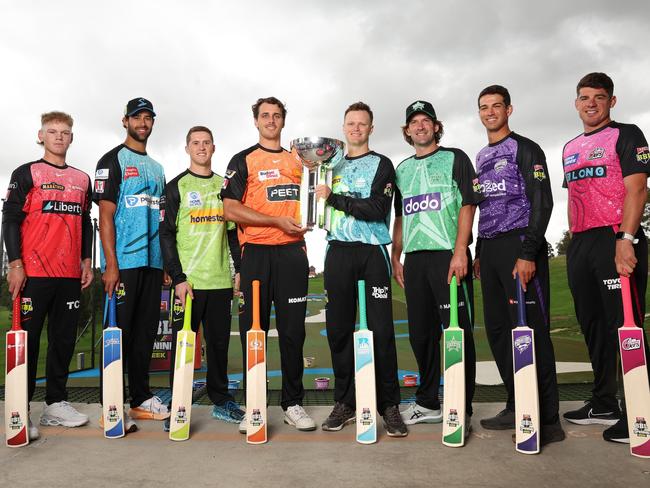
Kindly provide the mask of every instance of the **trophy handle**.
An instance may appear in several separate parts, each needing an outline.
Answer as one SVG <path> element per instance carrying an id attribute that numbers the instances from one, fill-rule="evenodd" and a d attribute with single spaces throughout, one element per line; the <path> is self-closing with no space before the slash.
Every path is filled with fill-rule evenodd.
<path id="1" fill-rule="evenodd" d="M 306 226 L 308 230 L 312 230 L 316 224 L 316 220 L 318 213 L 318 202 L 316 198 L 315 192 L 315 188 L 318 183 L 318 173 L 316 169 L 309 169 L 308 174 L 308 198 L 307 219 Z"/>
<path id="2" fill-rule="evenodd" d="M 318 211 L 319 213 L 319 227 L 329 232 L 330 229 L 332 208 L 325 204 L 325 200 L 319 201 L 320 206 Z M 321 168 L 321 178 L 330 189 L 332 189 L 332 185 L 333 173 L 332 169 L 324 165 Z"/>

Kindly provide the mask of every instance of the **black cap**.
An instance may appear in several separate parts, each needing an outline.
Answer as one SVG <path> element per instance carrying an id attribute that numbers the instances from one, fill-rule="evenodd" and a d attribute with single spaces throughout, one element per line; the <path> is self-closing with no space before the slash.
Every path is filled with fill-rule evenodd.
<path id="1" fill-rule="evenodd" d="M 424 101 L 419 101 L 419 100 L 409 105 L 406 109 L 406 124 L 412 116 L 417 113 L 423 113 L 429 116 L 433 121 L 437 120 L 435 111 L 431 103 Z"/>
<path id="2" fill-rule="evenodd" d="M 148 100 L 141 97 L 130 100 L 127 104 L 125 110 L 125 116 L 129 117 L 134 115 L 140 112 L 145 110 L 150 112 L 155 118 L 156 114 L 154 111 L 152 103 Z"/>

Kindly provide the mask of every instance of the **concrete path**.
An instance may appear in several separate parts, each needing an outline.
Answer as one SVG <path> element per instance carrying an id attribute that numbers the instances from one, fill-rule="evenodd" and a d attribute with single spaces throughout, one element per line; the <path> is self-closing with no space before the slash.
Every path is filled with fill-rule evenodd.
<path id="1" fill-rule="evenodd" d="M 321 432 L 301 433 L 283 423 L 280 407 L 270 408 L 270 442 L 264 446 L 248 446 L 235 425 L 221 423 L 211 419 L 209 407 L 194 406 L 192 416 L 192 438 L 179 444 L 169 441 L 159 421 L 139 421 L 140 431 L 119 440 L 105 440 L 98 426 L 99 404 L 80 404 L 75 406 L 91 416 L 91 426 L 73 429 L 49 427 L 41 427 L 41 438 L 24 448 L 12 449 L 0 446 L 0 487 L 117 487 L 121 488 L 170 487 L 288 487 L 292 488 L 385 487 L 552 487 L 650 487 L 650 461 L 629 456 L 629 446 L 607 443 L 601 439 L 602 426 L 564 426 L 568 436 L 564 442 L 550 445 L 538 456 L 527 456 L 515 453 L 510 431 L 486 431 L 481 428 L 478 420 L 499 411 L 502 405 L 478 403 L 475 407 L 472 435 L 463 449 L 451 449 L 441 445 L 441 424 L 412 426 L 408 438 L 398 439 L 388 438 L 382 430 L 378 444 L 367 446 L 354 443 L 354 429 L 350 426 L 337 433 Z M 319 424 L 329 413 L 330 407 L 307 408 Z M 561 412 L 580 406 L 580 402 L 562 402 Z M 37 421 L 42 405 L 34 404 L 32 416 Z"/>

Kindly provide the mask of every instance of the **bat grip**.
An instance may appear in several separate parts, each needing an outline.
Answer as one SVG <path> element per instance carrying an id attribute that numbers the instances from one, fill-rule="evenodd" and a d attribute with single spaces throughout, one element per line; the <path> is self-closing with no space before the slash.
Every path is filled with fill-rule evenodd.
<path id="1" fill-rule="evenodd" d="M 360 330 L 367 329 L 366 306 L 365 281 L 360 279 L 358 282 L 358 292 L 359 308 L 360 326 Z"/>
<path id="2" fill-rule="evenodd" d="M 253 328 L 258 329 L 260 328 L 260 280 L 253 280 L 252 283 L 253 305 L 253 312 L 252 321 Z"/>
<path id="3" fill-rule="evenodd" d="M 517 304 L 518 326 L 526 326 L 526 306 L 525 295 L 523 289 L 521 285 L 520 279 L 517 273 L 515 279 L 516 283 L 517 295 Z"/>
<path id="4" fill-rule="evenodd" d="M 192 299 L 188 292 L 185 298 L 184 319 L 183 329 L 187 330 L 191 330 L 192 307 Z"/>
<path id="5" fill-rule="evenodd" d="M 116 327 L 117 323 L 116 316 L 116 293 L 114 290 L 112 294 L 108 301 L 108 327 Z"/>
<path id="6" fill-rule="evenodd" d="M 629 278 L 624 276 L 620 275 L 621 291 L 623 305 L 624 319 L 624 325 L 629 327 L 636 326 L 634 319 L 632 304 Z"/>
<path id="7" fill-rule="evenodd" d="M 450 320 L 449 327 L 458 327 L 458 300 L 457 295 L 458 291 L 457 280 L 456 275 L 452 275 L 451 281 L 449 286 L 450 306 Z"/>
<path id="8" fill-rule="evenodd" d="M 13 303 L 12 326 L 12 330 L 21 330 L 20 325 L 21 300 L 21 296 L 19 293 L 18 296 L 14 299 Z"/>

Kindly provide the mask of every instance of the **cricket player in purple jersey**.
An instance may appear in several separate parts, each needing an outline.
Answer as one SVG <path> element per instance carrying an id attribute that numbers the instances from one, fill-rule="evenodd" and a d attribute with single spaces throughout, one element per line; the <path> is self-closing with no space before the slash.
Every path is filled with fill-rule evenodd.
<path id="1" fill-rule="evenodd" d="M 650 156 L 647 139 L 636 125 L 613 122 L 609 113 L 616 103 L 613 82 L 605 73 L 589 73 L 578 82 L 575 105 L 585 131 L 567 143 L 563 151 L 564 187 L 568 188 L 568 219 L 572 237 L 567 253 L 567 273 L 577 318 L 585 338 L 594 374 L 594 385 L 591 397 L 582 408 L 564 413 L 564 419 L 576 424 L 601 424 L 611 426 L 603 432 L 603 439 L 614 442 L 629 443 L 629 435 L 624 406 L 621 416 L 617 399 L 618 350 L 617 329 L 623 322 L 620 275 L 629 277 L 635 322 L 639 326 L 643 325 L 648 266 L 647 240 L 640 223 L 646 201 Z M 646 339 L 646 357 L 650 353 Z"/>
<path id="2" fill-rule="evenodd" d="M 527 323 L 534 330 L 541 417 L 541 445 L 562 440 L 566 437 L 559 423 L 559 402 L 553 345 L 550 338 L 549 303 L 549 273 L 547 243 L 544 236 L 551 214 L 553 202 L 544 151 L 535 143 L 509 129 L 509 118 L 513 110 L 509 91 L 501 85 L 492 85 L 482 90 L 478 97 L 479 117 L 487 132 L 489 144 L 477 154 L 476 167 L 481 191 L 485 198 L 479 205 L 480 211 L 474 273 L 480 279 L 484 297 L 483 304 L 487 338 L 508 394 L 505 408 L 495 416 L 480 420 L 484 428 L 494 430 L 514 429 L 517 421 L 515 414 L 511 329 L 517 325 L 517 294 L 515 278 L 517 274 L 525 290 Z"/>

